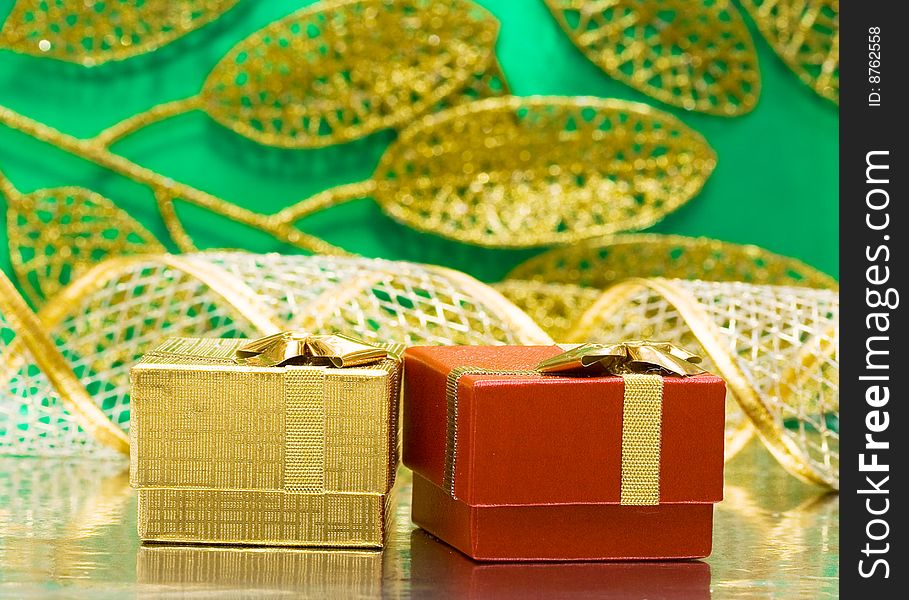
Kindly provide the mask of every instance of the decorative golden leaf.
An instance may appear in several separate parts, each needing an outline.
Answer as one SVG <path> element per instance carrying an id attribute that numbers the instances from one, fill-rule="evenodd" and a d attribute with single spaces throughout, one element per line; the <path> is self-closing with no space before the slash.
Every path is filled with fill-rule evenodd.
<path id="1" fill-rule="evenodd" d="M 108 199 L 87 189 L 76 187 L 62 187 L 38 190 L 24 195 L 13 194 L 8 197 L 7 225 L 11 261 L 20 283 L 36 303 L 49 298 L 71 281 L 79 271 L 107 257 L 135 254 L 165 252 L 164 247 L 146 229 Z"/>
<path id="2" fill-rule="evenodd" d="M 318 147 L 359 138 L 373 132 L 407 123 L 451 94 L 468 86 L 476 74 L 485 72 L 491 62 L 499 24 L 489 13 L 468 0 L 344 0 L 314 5 L 271 24 L 239 43 L 214 67 L 202 89 L 202 108 L 214 119 L 238 133 L 263 144 L 291 148 Z"/>
<path id="3" fill-rule="evenodd" d="M 778 55 L 798 76 L 805 83 L 822 96 L 834 102 L 839 103 L 839 0 L 743 0 L 742 4 L 754 20 L 762 34 Z"/>
<path id="4" fill-rule="evenodd" d="M 513 269 L 507 278 L 556 283 L 575 284 L 587 287 L 606 288 L 629 277 L 657 277 L 714 281 L 740 281 L 748 283 L 771 285 L 793 285 L 824 289 L 838 289 L 838 284 L 833 278 L 795 259 L 775 254 L 753 245 L 741 245 L 705 238 L 650 234 L 652 235 L 620 235 L 601 240 L 590 240 L 573 246 L 554 249 L 532 258 Z"/>
<path id="5" fill-rule="evenodd" d="M 703 0 L 696 2 L 685 0 L 614 0 L 606 2 L 591 0 L 545 0 L 552 13 L 573 42 L 589 59 L 611 76 L 660 101 L 689 110 L 727 116 L 743 114 L 754 108 L 759 94 L 760 80 L 756 51 L 744 21 L 728 0 Z"/>
<path id="6" fill-rule="evenodd" d="M 430 112 L 440 112 L 452 107 L 486 98 L 509 95 L 510 90 L 506 79 L 497 60 L 494 58 L 482 73 L 473 74 L 463 88 L 449 96 L 442 99 Z"/>
<path id="7" fill-rule="evenodd" d="M 559 342 L 567 341 L 567 334 L 576 327 L 578 318 L 588 310 L 602 294 L 601 290 L 568 284 L 507 279 L 494 285 L 495 289 L 530 316 L 541 328 L 555 340 Z"/>
<path id="8" fill-rule="evenodd" d="M 521 247 L 568 243 L 585 238 L 649 226 L 696 195 L 715 166 L 715 154 L 703 138 L 676 118 L 643 104 L 587 97 L 505 97 L 487 99 L 428 116 L 406 128 L 384 154 L 375 174 L 375 198 L 390 216 L 412 227 L 464 242 L 491 247 Z"/>
<path id="9" fill-rule="evenodd" d="M 88 66 L 99 65 L 112 60 L 121 60 L 157 49 L 217 18 L 236 4 L 237 0 L 145 0 L 141 2 L 125 2 L 121 0 L 90 1 L 17 0 L 0 33 L 0 46 L 26 54 L 51 57 Z"/>

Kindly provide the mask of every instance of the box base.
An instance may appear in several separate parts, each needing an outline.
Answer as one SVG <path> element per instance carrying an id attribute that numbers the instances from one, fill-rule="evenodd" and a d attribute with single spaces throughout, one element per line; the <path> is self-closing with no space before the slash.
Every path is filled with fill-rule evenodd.
<path id="1" fill-rule="evenodd" d="M 363 548 L 381 549 L 384 545 L 393 511 L 395 487 L 387 494 L 353 493 L 341 494 L 335 493 L 313 494 L 270 491 L 204 490 L 154 488 L 138 490 L 138 511 L 137 526 L 139 538 L 147 542 L 314 547 Z"/>
<path id="2" fill-rule="evenodd" d="M 428 532 L 476 560 L 497 561 L 588 561 L 611 560 L 668 560 L 704 558 L 710 554 L 712 543 L 713 504 L 667 504 L 655 506 L 626 506 L 610 504 L 526 506 L 471 506 L 451 498 L 446 492 L 415 472 L 413 478 L 413 521 Z"/>

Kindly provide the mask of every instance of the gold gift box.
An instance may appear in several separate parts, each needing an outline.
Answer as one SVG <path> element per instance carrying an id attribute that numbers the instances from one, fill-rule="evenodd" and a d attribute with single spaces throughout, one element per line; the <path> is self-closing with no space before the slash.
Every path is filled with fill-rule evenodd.
<path id="1" fill-rule="evenodd" d="M 397 416 L 400 360 L 390 355 L 365 366 L 338 368 L 323 366 L 253 366 L 236 358 L 244 340 L 171 338 L 145 356 L 131 371 L 131 483 L 138 491 L 138 534 L 144 541 L 382 548 L 384 543 L 398 454 Z"/>

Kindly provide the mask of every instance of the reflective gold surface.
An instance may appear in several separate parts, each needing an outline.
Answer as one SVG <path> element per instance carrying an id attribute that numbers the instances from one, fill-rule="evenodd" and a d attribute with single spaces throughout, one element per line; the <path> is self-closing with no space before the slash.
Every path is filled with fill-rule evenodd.
<path id="1" fill-rule="evenodd" d="M 0 458 L 0 597 L 32 598 L 45 596 L 107 598 L 134 597 L 358 597 L 514 597 L 809 598 L 836 597 L 839 547 L 838 498 L 790 477 L 758 443 L 752 442 L 727 465 L 726 499 L 716 509 L 713 555 L 704 562 L 673 563 L 495 564 L 473 562 L 410 525 L 409 512 L 409 472 L 402 471 L 400 501 L 389 547 L 384 554 L 368 552 L 140 545 L 135 532 L 136 495 L 129 487 L 125 462 Z"/>

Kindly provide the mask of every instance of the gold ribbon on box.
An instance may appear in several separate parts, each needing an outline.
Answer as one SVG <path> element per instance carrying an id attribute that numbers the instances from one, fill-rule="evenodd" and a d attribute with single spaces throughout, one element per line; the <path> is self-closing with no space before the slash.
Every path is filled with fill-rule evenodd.
<path id="1" fill-rule="evenodd" d="M 701 358 L 671 344 L 663 342 L 635 341 L 616 344 L 583 344 L 542 362 L 536 367 L 542 374 L 604 374 L 621 376 L 624 380 L 622 442 L 621 505 L 659 505 L 659 478 L 662 417 L 663 376 L 685 377 L 705 373 L 699 365 Z"/>
<path id="2" fill-rule="evenodd" d="M 387 358 L 390 353 L 385 349 L 342 334 L 314 335 L 300 331 L 286 331 L 253 340 L 242 345 L 236 350 L 237 362 L 244 365 L 266 367 L 295 365 L 328 366 L 336 368 L 356 367 L 374 363 Z"/>
<path id="3" fill-rule="evenodd" d="M 285 491 L 316 492 L 324 489 L 324 427 L 325 414 L 324 397 L 320 392 L 325 386 L 323 370 L 293 369 L 285 375 L 287 407 L 287 421 L 285 457 Z M 396 357 L 396 353 L 343 334 L 314 335 L 300 330 L 290 330 L 258 338 L 244 343 L 236 349 L 234 360 L 244 366 L 263 367 L 308 366 L 338 368 L 350 368 L 370 365 L 390 357 Z"/>
<path id="4" fill-rule="evenodd" d="M 558 375 L 573 376 L 596 375 L 620 375 L 624 381 L 620 505 L 659 505 L 659 479 L 662 418 L 663 376 L 684 377 L 706 373 L 698 364 L 701 358 L 669 343 L 646 341 L 631 341 L 617 344 L 597 344 L 591 343 L 570 347 L 563 353 L 543 361 L 533 370 L 496 370 L 465 366 L 453 369 L 447 379 L 448 428 L 443 485 L 454 498 L 454 478 L 457 455 L 457 429 L 458 385 L 463 375 Z"/>

